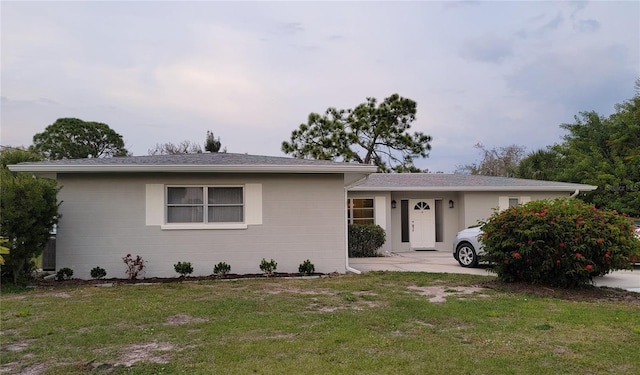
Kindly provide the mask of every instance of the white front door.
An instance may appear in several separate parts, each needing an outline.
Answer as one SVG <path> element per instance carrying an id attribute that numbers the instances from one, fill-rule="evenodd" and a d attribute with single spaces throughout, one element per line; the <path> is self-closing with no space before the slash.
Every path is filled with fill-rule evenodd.
<path id="1" fill-rule="evenodd" d="M 410 241 L 412 249 L 435 249 L 435 199 L 413 199 L 409 201 L 410 217 Z"/>

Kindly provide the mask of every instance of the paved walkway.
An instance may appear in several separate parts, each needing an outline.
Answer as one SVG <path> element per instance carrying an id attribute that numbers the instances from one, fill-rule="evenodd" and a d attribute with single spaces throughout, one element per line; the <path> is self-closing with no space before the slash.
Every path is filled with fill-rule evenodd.
<path id="1" fill-rule="evenodd" d="M 480 275 L 491 276 L 496 275 L 489 272 L 484 268 L 469 268 L 461 267 L 453 257 L 451 252 L 445 251 L 412 251 L 408 252 L 403 252 L 387 254 L 387 256 L 371 258 L 349 258 L 349 266 L 362 272 L 377 271 L 432 272 L 473 274 Z M 605 286 L 619 288 L 640 293 L 640 270 L 637 266 L 634 271 L 620 271 L 614 272 L 603 277 L 599 277 L 594 280 L 595 286 Z"/>

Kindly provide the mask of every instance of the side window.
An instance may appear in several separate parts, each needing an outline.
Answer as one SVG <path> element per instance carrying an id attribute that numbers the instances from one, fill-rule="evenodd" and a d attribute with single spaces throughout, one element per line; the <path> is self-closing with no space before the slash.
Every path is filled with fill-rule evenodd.
<path id="1" fill-rule="evenodd" d="M 370 198 L 350 198 L 347 200 L 348 222 L 350 224 L 375 224 L 374 207 L 374 199 Z"/>
<path id="2" fill-rule="evenodd" d="M 167 223 L 244 223 L 244 192 L 242 187 L 208 187 L 200 186 L 196 187 L 190 186 L 188 187 L 167 187 L 166 195 Z"/>
<path id="3" fill-rule="evenodd" d="M 519 205 L 520 204 L 519 199 L 520 198 L 514 198 L 510 197 L 509 200 L 509 208 L 515 207 Z"/>

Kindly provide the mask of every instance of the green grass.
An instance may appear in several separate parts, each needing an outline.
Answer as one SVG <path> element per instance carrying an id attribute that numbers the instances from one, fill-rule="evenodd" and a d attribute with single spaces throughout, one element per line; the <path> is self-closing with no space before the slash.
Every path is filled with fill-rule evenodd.
<path id="1" fill-rule="evenodd" d="M 488 279 L 480 276 L 413 273 L 386 273 L 381 272 L 319 279 L 274 279 L 192 282 L 151 285 L 126 285 L 111 287 L 87 286 L 3 293 L 0 306 L 1 341 L 0 372 L 15 373 L 38 368 L 44 374 L 250 374 L 274 374 L 293 373 L 328 374 L 630 374 L 640 368 L 640 312 L 638 303 L 593 301 L 579 302 L 490 289 L 467 295 L 461 294 L 466 287 Z M 424 294 L 414 287 L 441 287 L 447 301 L 433 304 L 428 293 Z"/>

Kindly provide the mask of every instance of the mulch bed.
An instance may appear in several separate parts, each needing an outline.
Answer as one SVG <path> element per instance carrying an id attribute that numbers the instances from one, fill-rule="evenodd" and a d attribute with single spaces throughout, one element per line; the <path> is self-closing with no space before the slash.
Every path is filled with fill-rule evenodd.
<path id="1" fill-rule="evenodd" d="M 530 284 L 522 282 L 517 282 L 509 283 L 497 280 L 490 280 L 475 285 L 501 292 L 523 293 L 537 297 L 546 297 L 581 302 L 622 302 L 640 306 L 640 293 L 633 292 L 615 288 L 605 287 L 599 287 L 588 285 L 572 288 L 564 288 L 554 287 L 538 284 Z"/>
<path id="2" fill-rule="evenodd" d="M 320 277 L 335 276 L 332 274 L 328 275 L 319 273 L 304 274 L 300 273 L 281 273 L 275 272 L 271 275 L 259 274 L 228 274 L 224 276 L 217 276 L 213 275 L 207 276 L 196 276 L 161 278 L 157 277 L 133 279 L 114 278 L 92 279 L 72 279 L 57 281 L 54 279 L 40 279 L 29 283 L 33 286 L 46 287 L 73 286 L 90 285 L 101 285 L 110 284 L 115 285 L 138 284 L 173 283 L 177 282 L 194 281 L 219 280 L 250 279 L 269 278 L 284 278 L 307 277 Z"/>

